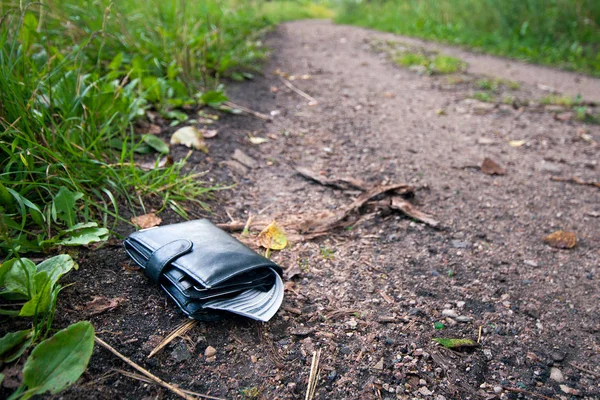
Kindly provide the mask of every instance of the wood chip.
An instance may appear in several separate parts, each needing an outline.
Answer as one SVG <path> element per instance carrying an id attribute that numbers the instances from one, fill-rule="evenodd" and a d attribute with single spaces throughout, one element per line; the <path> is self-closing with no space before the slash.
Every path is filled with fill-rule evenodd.
<path id="1" fill-rule="evenodd" d="M 236 149 L 232 155 L 232 159 L 251 169 L 257 168 L 258 167 L 258 163 L 256 160 L 249 156 L 239 149 Z"/>
<path id="2" fill-rule="evenodd" d="M 390 208 L 394 209 L 399 210 L 408 216 L 417 220 L 425 223 L 433 227 L 437 227 L 440 223 L 430 215 L 417 209 L 416 207 L 401 197 L 397 196 L 392 197 Z"/>

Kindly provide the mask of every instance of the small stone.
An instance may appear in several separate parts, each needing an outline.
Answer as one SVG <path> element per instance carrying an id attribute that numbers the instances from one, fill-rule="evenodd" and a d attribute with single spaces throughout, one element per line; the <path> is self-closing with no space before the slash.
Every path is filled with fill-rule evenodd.
<path id="1" fill-rule="evenodd" d="M 556 351 L 552 353 L 552 360 L 555 362 L 560 362 L 564 360 L 566 356 L 566 353 Z"/>
<path id="2" fill-rule="evenodd" d="M 258 362 L 258 358 L 256 356 L 252 355 L 251 357 L 251 361 L 252 363 L 256 363 Z"/>
<path id="3" fill-rule="evenodd" d="M 294 382 L 289 382 L 287 385 L 287 390 L 293 393 L 296 391 L 296 386 L 298 385 Z"/>
<path id="4" fill-rule="evenodd" d="M 377 370 L 383 370 L 384 366 L 384 358 L 381 358 L 374 366 L 373 368 Z"/>
<path id="5" fill-rule="evenodd" d="M 357 325 L 358 327 L 358 322 L 353 318 L 350 319 L 350 320 L 346 322 L 346 323 L 350 329 L 356 329 Z"/>
<path id="6" fill-rule="evenodd" d="M 420 379 L 419 382 L 419 386 L 426 386 L 427 384 L 427 383 L 424 379 Z"/>
<path id="7" fill-rule="evenodd" d="M 492 360 L 493 356 L 491 350 L 486 348 L 486 349 L 483 350 L 484 355 L 488 361 Z"/>
<path id="8" fill-rule="evenodd" d="M 524 260 L 524 262 L 523 263 L 528 266 L 534 267 L 538 267 L 537 261 L 536 263 L 534 260 Z"/>
<path id="9" fill-rule="evenodd" d="M 557 367 L 552 367 L 550 373 L 550 379 L 560 383 L 564 382 L 564 377 L 560 369 L 556 368 Z"/>
<path id="10" fill-rule="evenodd" d="M 171 357 L 177 362 L 182 362 L 187 360 L 191 358 L 191 355 L 187 347 L 184 343 L 179 343 L 174 349 L 171 354 Z"/>
<path id="11" fill-rule="evenodd" d="M 419 393 L 425 396 L 431 396 L 433 394 L 427 387 L 423 386 L 418 389 L 418 391 Z"/>
<path id="12" fill-rule="evenodd" d="M 493 391 L 494 389 L 494 393 L 498 394 L 502 393 L 503 389 L 501 386 L 494 386 Z"/>
<path id="13" fill-rule="evenodd" d="M 442 315 L 446 317 L 454 318 L 458 317 L 458 315 L 456 311 L 451 309 L 445 309 L 443 310 L 442 311 Z"/>
<path id="14" fill-rule="evenodd" d="M 445 396 L 441 395 L 439 395 L 435 397 L 435 400 L 446 400 Z"/>
<path id="15" fill-rule="evenodd" d="M 233 156 L 232 154 L 232 159 L 240 163 L 246 167 L 252 169 L 257 168 L 258 166 L 258 162 L 254 159 L 246 154 L 242 151 L 238 149 L 235 149 Z"/>
<path id="16" fill-rule="evenodd" d="M 217 351 L 214 347 L 210 346 L 208 346 L 205 350 L 204 354 L 206 358 L 207 357 L 212 357 L 216 355 Z"/>
<path id="17" fill-rule="evenodd" d="M 342 346 L 340 349 L 340 353 L 344 355 L 348 355 L 352 353 L 352 350 L 348 347 L 346 346 Z"/>
<path id="18" fill-rule="evenodd" d="M 538 164 L 538 169 L 540 172 L 552 174 L 553 175 L 557 175 L 562 173 L 562 168 L 560 165 L 546 162 L 541 162 L 543 163 Z"/>
<path id="19" fill-rule="evenodd" d="M 468 242 L 456 240 L 452 240 L 451 242 L 453 247 L 455 248 L 464 249 L 472 247 L 470 246 L 472 245 Z"/>
<path id="20" fill-rule="evenodd" d="M 458 301 L 457 300 L 456 305 L 459 308 L 463 308 L 465 306 L 466 302 L 464 301 Z"/>
<path id="21" fill-rule="evenodd" d="M 213 357 L 208 357 L 205 359 L 206 363 L 214 363 L 216 360 L 216 356 L 211 356 Z"/>

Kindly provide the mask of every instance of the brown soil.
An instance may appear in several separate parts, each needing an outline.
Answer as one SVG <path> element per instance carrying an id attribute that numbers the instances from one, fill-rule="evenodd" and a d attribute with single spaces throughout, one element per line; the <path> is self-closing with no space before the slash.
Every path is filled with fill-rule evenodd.
<path id="1" fill-rule="evenodd" d="M 219 192 L 210 204 L 215 214 L 193 213 L 218 222 L 229 222 L 227 215 L 244 222 L 249 213 L 272 219 L 314 211 L 335 211 L 355 200 L 357 192 L 323 186 L 298 175 L 293 167 L 300 164 L 329 177 L 352 177 L 370 184 L 407 182 L 417 188 L 413 203 L 441 222 L 437 230 L 390 210 L 369 205 L 360 210 L 362 218 L 348 229 L 337 229 L 320 238 L 295 243 L 272 257 L 285 269 L 299 266 L 300 273 L 289 282 L 281 311 L 266 325 L 234 317 L 215 323 L 200 323 L 153 358 L 146 358 L 155 344 L 185 320 L 170 300 L 132 266 L 119 245 L 79 253 L 80 268 L 65 280 L 74 284 L 62 291 L 56 327 L 89 317 L 100 337 L 147 370 L 182 388 L 224 398 L 304 399 L 313 351 L 322 349 L 316 399 L 400 398 L 485 399 L 600 397 L 600 192 L 597 187 L 550 179 L 575 177 L 598 183 L 600 127 L 557 116 L 566 111 L 534 103 L 548 94 L 537 87 L 546 74 L 566 77 L 561 87 L 575 93 L 575 76 L 530 65 L 521 75 L 521 89 L 500 88 L 495 97 L 513 96 L 513 103 L 488 105 L 470 99 L 477 77 L 471 73 L 452 76 L 427 76 L 393 65 L 385 54 L 373 51 L 373 39 L 390 40 L 390 35 L 317 21 L 282 24 L 267 41 L 273 52 L 263 76 L 229 88 L 231 101 L 267 114 L 277 111 L 271 124 L 246 116 L 225 116 L 217 123 L 218 137 L 208 140 L 209 154 L 195 153 L 189 161 L 195 169 L 211 169 L 206 178 L 221 184 L 238 182 L 232 190 Z M 136 381 L 113 370 L 131 368 L 98 346 L 86 374 L 60 398 L 140 399 L 177 397 L 154 384 Z M 543 242 L 543 238 L 558 229 L 576 233 L 578 243 L 573 249 L 556 249 Z M 90 317 L 84 306 L 95 296 L 126 299 L 113 310 Z M 431 340 L 436 337 L 480 339 L 479 348 L 448 351 Z M 316 106 L 288 89 L 273 70 L 297 76 L 308 74 L 310 79 L 293 79 L 292 84 L 317 99 Z M 471 72 L 482 59 L 493 77 L 508 61 L 470 53 Z M 227 163 L 236 148 L 258 161 L 257 168 L 247 169 Z M 504 175 L 487 175 L 479 168 L 486 157 L 495 162 Z M 600 81 L 585 77 L 590 94 L 600 92 Z M 251 145 L 248 134 L 269 139 L 265 144 Z M 203 357 L 207 345 L 216 348 L 216 360 Z M 549 378 L 553 367 L 560 370 L 565 382 Z M 520 148 L 508 144 L 516 139 L 526 141 Z M 180 222 L 180 217 L 165 215 L 166 222 Z M 441 322 L 445 329 L 435 330 L 434 323 Z M 512 70 L 526 68 L 515 63 Z"/>

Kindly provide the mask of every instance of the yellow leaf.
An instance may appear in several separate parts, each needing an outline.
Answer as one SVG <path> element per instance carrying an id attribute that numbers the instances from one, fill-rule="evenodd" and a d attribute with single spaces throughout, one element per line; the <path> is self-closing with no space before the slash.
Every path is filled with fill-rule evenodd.
<path id="1" fill-rule="evenodd" d="M 286 247 L 288 242 L 285 233 L 282 228 L 277 225 L 276 221 L 274 221 L 259 233 L 257 240 L 259 245 L 267 249 L 276 250 L 281 250 Z"/>

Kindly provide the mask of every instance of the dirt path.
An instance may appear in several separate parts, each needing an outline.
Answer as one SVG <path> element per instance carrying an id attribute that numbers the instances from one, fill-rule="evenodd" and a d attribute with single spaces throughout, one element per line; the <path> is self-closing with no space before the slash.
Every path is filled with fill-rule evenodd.
<path id="1" fill-rule="evenodd" d="M 587 398 L 600 398 L 600 192 L 597 187 L 554 181 L 550 177 L 578 177 L 587 181 L 599 181 L 600 127 L 554 118 L 563 111 L 516 104 L 490 106 L 466 98 L 474 90 L 472 77 L 464 76 L 450 84 L 447 77 L 424 76 L 398 67 L 372 50 L 371 40 L 391 36 L 360 29 L 309 21 L 282 25 L 267 42 L 274 50 L 264 76 L 229 90 L 233 101 L 275 116 L 272 124 L 245 117 L 227 117 L 220 124 L 218 137 L 209 142 L 210 160 L 198 153 L 190 162 L 214 167 L 209 177 L 220 181 L 227 170 L 238 183 L 234 191 L 222 193 L 213 220 L 226 221 L 225 211 L 243 221 L 248 214 L 281 218 L 310 211 L 335 211 L 352 202 L 358 193 L 325 187 L 296 175 L 293 165 L 304 165 L 326 176 L 359 178 L 369 184 L 406 182 L 418 188 L 412 202 L 439 219 L 442 229 L 434 229 L 383 207 L 365 206 L 360 222 L 315 240 L 293 243 L 291 247 L 273 256 L 284 268 L 299 267 L 299 274 L 289 282 L 282 310 L 268 325 L 233 319 L 217 323 L 200 323 L 185 337 L 151 359 L 145 358 L 154 345 L 184 319 L 171 303 L 138 272 L 125 269 L 127 259 L 118 247 L 89 254 L 72 280 L 80 283 L 67 289 L 62 322 L 81 318 L 75 307 L 95 295 L 127 298 L 117 309 L 92 318 L 98 334 L 132 359 L 163 378 L 189 390 L 229 398 L 304 398 L 313 350 L 322 349 L 321 370 L 316 399 L 398 398 L 465 399 L 517 398 L 516 389 L 556 398 L 577 394 Z M 171 393 L 109 371 L 125 366 L 103 350 L 97 350 L 85 379 L 67 393 L 67 398 L 172 398 Z M 586 78 L 577 83 L 575 75 L 515 63 L 510 71 L 526 84 L 510 93 L 517 99 L 536 99 L 548 95 L 535 86 L 541 83 L 599 99 L 600 81 Z M 479 338 L 482 345 L 470 351 L 450 352 L 432 342 L 432 337 Z M 577 233 L 577 247 L 559 251 L 541 242 L 543 237 L 559 229 Z M 292 81 L 293 85 L 314 97 L 319 105 L 311 106 L 272 73 L 275 69 L 298 76 L 309 74 L 311 79 Z M 505 61 L 471 54 L 467 59 L 475 72 L 501 73 Z M 235 147 L 257 160 L 258 167 L 251 169 L 228 163 Z M 477 168 L 487 156 L 505 168 L 505 176 L 488 176 Z M 217 348 L 216 360 L 206 360 L 202 355 L 208 345 Z M 269 139 L 267 143 L 252 146 L 247 140 L 248 134 Z M 525 141 L 519 148 L 508 144 L 513 140 Z M 444 329 L 433 328 L 437 321 Z"/>

